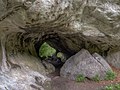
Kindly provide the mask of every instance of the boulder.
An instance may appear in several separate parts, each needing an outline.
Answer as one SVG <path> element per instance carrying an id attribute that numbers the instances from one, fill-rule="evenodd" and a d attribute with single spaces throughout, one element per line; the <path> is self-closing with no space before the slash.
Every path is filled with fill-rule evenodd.
<path id="1" fill-rule="evenodd" d="M 22 68 L 26 69 L 30 69 L 34 71 L 38 72 L 43 75 L 45 75 L 55 71 L 55 68 L 52 64 L 48 63 L 44 63 L 46 62 L 42 63 L 40 59 L 35 57 L 28 54 L 24 54 L 26 53 L 22 54 L 19 54 L 13 57 L 9 57 L 9 59 L 11 63 L 10 63 L 11 65 L 12 63 L 11 68 L 16 68 L 16 65 L 18 65 Z"/>
<path id="2" fill-rule="evenodd" d="M 76 54 L 68 59 L 63 66 L 60 71 L 60 76 L 73 80 L 75 80 L 78 75 L 83 75 L 88 78 L 91 79 L 92 79 L 98 75 L 100 80 L 103 80 L 105 78 L 106 72 L 112 70 L 110 66 L 108 64 L 99 54 L 95 53 L 92 55 L 87 51 L 87 50 L 83 49 Z"/>
<path id="3" fill-rule="evenodd" d="M 107 57 L 106 58 L 107 62 L 108 62 L 113 66 L 117 68 L 120 68 L 120 51 L 116 50 L 118 51 L 114 50 L 116 51 L 109 51 Z"/>

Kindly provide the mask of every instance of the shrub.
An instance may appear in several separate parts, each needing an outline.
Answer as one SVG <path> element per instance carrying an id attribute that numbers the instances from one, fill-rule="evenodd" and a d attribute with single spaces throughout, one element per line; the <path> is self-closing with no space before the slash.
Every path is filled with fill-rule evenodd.
<path id="1" fill-rule="evenodd" d="M 116 75 L 116 73 L 110 70 L 110 71 L 107 72 L 105 78 L 105 80 L 111 80 L 115 79 Z"/>
<path id="2" fill-rule="evenodd" d="M 77 82 L 84 82 L 85 80 L 85 76 L 81 74 L 77 76 L 76 79 Z"/>

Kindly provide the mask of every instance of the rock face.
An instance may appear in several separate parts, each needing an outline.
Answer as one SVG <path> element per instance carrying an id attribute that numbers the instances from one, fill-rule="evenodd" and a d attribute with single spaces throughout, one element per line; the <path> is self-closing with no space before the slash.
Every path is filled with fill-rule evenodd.
<path id="1" fill-rule="evenodd" d="M 34 0 L 36 1 L 30 0 L 0 0 L 0 31 L 1 41 L 2 39 L 6 40 L 8 46 L 5 48 L 7 48 L 9 53 L 13 52 L 13 53 L 26 51 L 27 53 L 28 49 L 33 54 L 31 55 L 36 55 L 36 54 L 34 46 L 38 41 L 40 43 L 45 40 L 48 39 L 52 38 L 51 43 L 58 49 L 62 51 L 63 50 L 64 53 L 69 52 L 78 52 L 82 47 L 89 49 L 89 48 L 93 48 L 93 52 L 96 51 L 100 52 L 99 51 L 103 52 L 107 50 L 112 47 L 113 48 L 117 46 L 118 48 L 120 45 L 120 34 L 119 32 L 120 28 L 119 24 L 120 8 L 119 4 L 120 2 L 119 0 L 87 0 L 58 0 L 60 1 L 52 0 Z M 60 42 L 60 45 L 58 45 L 58 42 Z M 64 45 L 64 49 L 61 48 L 63 48 Z"/>
<path id="2" fill-rule="evenodd" d="M 3 66 L 7 68 L 5 63 L 7 60 L 11 55 L 15 56 L 19 53 L 28 53 L 36 57 L 38 57 L 38 53 L 40 45 L 45 41 L 48 41 L 54 47 L 59 51 L 61 51 L 69 56 L 70 56 L 77 52 L 82 48 L 88 49 L 92 53 L 96 52 L 102 55 L 106 56 L 108 51 L 108 50 L 113 49 L 120 46 L 120 34 L 119 32 L 120 28 L 120 24 L 119 20 L 120 14 L 119 15 L 120 9 L 120 1 L 118 0 L 34 0 L 0 0 L 0 33 L 1 47 L 2 47 L 0 51 L 5 53 L 1 53 L 0 58 L 5 58 L 1 60 L 4 61 Z M 118 51 L 120 50 L 119 48 Z"/>
<path id="3" fill-rule="evenodd" d="M 11 72 L 8 72 L 4 73 L 0 72 L 0 82 L 1 80 L 0 85 L 0 90 L 52 90 L 51 87 L 51 79 L 47 77 L 46 76 L 39 73 L 35 71 L 28 69 L 24 70 L 26 69 L 21 69 L 17 68 L 19 69 L 12 69 Z"/>
<path id="4" fill-rule="evenodd" d="M 117 51 L 120 51 L 119 47 L 120 47 L 120 13 L 120 0 L 0 0 L 0 61 L 1 70 L 4 72 L 12 70 L 11 69 L 14 65 L 7 62 L 13 58 L 19 57 L 22 58 L 18 60 L 23 60 L 25 59 L 18 55 L 30 54 L 30 55 L 38 58 L 39 56 L 38 52 L 41 45 L 44 41 L 45 41 L 49 42 L 51 46 L 56 47 L 54 48 L 63 53 L 67 56 L 69 57 L 77 52 L 83 48 L 87 49 L 88 50 L 92 53 L 96 52 L 105 57 L 106 57 L 109 50 L 113 49 L 118 48 Z M 39 73 L 43 73 L 41 69 L 38 69 L 38 65 L 34 67 L 30 64 L 32 63 L 27 62 L 29 67 L 36 71 L 37 70 L 41 72 Z M 23 67 L 27 67 L 23 64 L 22 65 Z M 112 62 L 112 59 L 108 61 Z"/>
<path id="5" fill-rule="evenodd" d="M 112 70 L 105 60 L 98 54 L 96 53 L 92 55 L 87 51 L 88 50 L 83 49 L 82 50 L 73 56 L 68 59 L 61 69 L 60 74 L 61 76 L 69 79 L 75 80 L 78 75 L 83 75 L 88 78 L 91 79 L 92 79 L 98 75 L 100 80 L 103 80 L 105 77 L 107 71 Z"/>
<path id="6" fill-rule="evenodd" d="M 17 68 L 21 67 L 20 68 L 28 69 L 38 72 L 43 75 L 45 75 L 55 71 L 55 67 L 51 64 L 50 63 L 46 63 L 46 67 L 42 64 L 40 59 L 35 57 L 28 54 L 21 54 L 17 55 L 13 57 L 9 57 L 9 59 L 8 63 L 11 64 L 11 63 L 14 64 L 10 66 L 11 69 L 19 67 Z M 19 66 L 16 66 L 17 65 Z"/>

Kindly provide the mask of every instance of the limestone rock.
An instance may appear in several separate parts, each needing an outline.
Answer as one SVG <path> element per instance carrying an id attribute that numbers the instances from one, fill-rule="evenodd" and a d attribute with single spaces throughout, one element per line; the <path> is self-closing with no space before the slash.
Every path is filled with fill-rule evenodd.
<path id="1" fill-rule="evenodd" d="M 28 54 L 19 54 L 13 57 L 9 57 L 10 60 L 13 64 L 17 64 L 18 65 L 22 68 L 26 69 L 30 69 L 34 71 L 39 72 L 41 74 L 45 75 L 55 71 L 55 68 L 52 64 L 48 63 L 44 63 L 46 66 L 46 68 L 43 64 L 43 63 L 42 64 L 40 59 L 35 57 Z M 14 66 L 14 65 L 10 67 L 13 68 L 14 68 Z"/>
<path id="2" fill-rule="evenodd" d="M 28 69 L 24 70 L 26 69 L 22 69 L 16 68 L 18 69 L 13 69 L 9 72 L 4 73 L 0 72 L 0 81 L 1 79 L 0 85 L 0 89 L 3 90 L 51 90 L 51 79 L 46 76 L 39 73 L 35 71 Z"/>
<path id="3" fill-rule="evenodd" d="M 88 50 L 83 49 L 82 50 L 73 56 L 68 59 L 65 63 L 61 69 L 60 74 L 61 76 L 69 79 L 75 80 L 77 76 L 81 74 L 90 79 L 94 78 L 97 74 L 102 81 L 105 77 L 107 71 L 112 70 L 105 60 L 98 54 L 96 53 L 92 55 L 87 51 Z"/>
<path id="4" fill-rule="evenodd" d="M 55 68 L 52 64 L 48 62 L 43 60 L 42 63 L 46 69 L 46 72 L 49 72 L 47 74 L 54 72 L 55 72 Z"/>
<path id="5" fill-rule="evenodd" d="M 39 71 L 40 73 L 44 72 L 44 68 L 40 69 L 39 67 L 38 60 L 34 59 L 33 62 L 30 58 L 30 64 L 28 58 L 22 58 L 22 61 L 19 61 L 17 58 L 18 53 L 28 53 L 35 57 L 39 57 L 37 55 L 40 45 L 46 40 L 50 42 L 52 46 L 56 47 L 57 50 L 61 51 L 67 55 L 70 56 L 77 52 L 82 48 L 86 48 L 87 49 L 91 52 L 96 52 L 102 54 L 106 53 L 109 48 L 113 48 L 120 47 L 120 0 L 0 0 L 0 42 L 1 40 L 0 49 L 1 49 L 1 45 L 4 44 L 5 55 L 4 55 L 6 59 L 1 62 L 0 62 L 2 65 L 3 61 L 5 61 L 9 60 L 13 57 L 15 57 L 15 62 L 19 62 L 17 64 L 22 66 L 24 67 L 28 67 L 34 71 Z M 102 67 L 95 58 L 88 53 L 84 55 L 83 55 L 85 62 L 81 59 L 79 58 L 83 63 L 84 69 L 92 67 L 93 68 L 97 68 L 99 72 L 103 66 Z M 74 57 L 76 60 L 76 57 L 72 56 L 73 60 L 69 60 L 65 63 L 70 62 L 74 64 L 77 60 L 74 63 Z M 3 57 L 2 52 L 3 54 L 3 50 L 1 50 L 0 50 L 0 59 L 4 58 Z M 90 65 L 89 67 L 89 60 L 91 60 L 90 62 L 94 62 L 91 67 Z M 119 59 L 118 60 L 119 56 L 118 55 L 117 62 L 114 58 L 113 62 L 117 63 Z M 70 69 L 67 70 L 73 70 L 73 68 L 69 67 Z M 88 56 L 91 59 L 87 59 Z M 93 72 L 92 72 L 94 74 L 98 74 Z M 84 73 L 87 75 L 87 72 Z M 91 77 L 93 76 L 90 73 Z M 62 67 L 65 67 L 66 63 L 65 65 Z M 99 66 L 95 66 L 95 64 L 97 65 Z M 118 65 L 116 66 L 119 66 L 119 62 Z M 73 72 L 70 73 L 74 73 L 74 70 Z"/>
<path id="6" fill-rule="evenodd" d="M 40 60 L 35 57 L 28 55 L 24 55 L 26 54 L 22 55 L 17 55 L 14 57 L 10 58 L 10 61 L 13 62 L 13 63 L 18 65 L 22 68 L 28 69 L 28 68 L 34 71 L 40 72 L 41 74 L 45 75 L 46 74 L 45 69 L 44 67 L 40 61 Z"/>
<path id="7" fill-rule="evenodd" d="M 113 66 L 117 68 L 120 68 L 120 51 L 116 50 L 118 51 L 114 50 L 116 51 L 109 51 L 107 57 L 106 58 L 107 62 L 108 62 Z"/>
<path id="8" fill-rule="evenodd" d="M 104 51 L 110 47 L 119 47 L 120 45 L 120 41 L 119 43 L 120 38 L 120 34 L 119 32 L 120 28 L 119 15 L 120 17 L 119 11 L 120 13 L 120 4 L 119 6 L 120 1 L 118 0 L 98 0 L 67 0 L 28 0 L 30 1 L 24 0 L 8 0 L 10 1 L 4 0 L 0 0 L 0 7 L 1 5 L 0 11 L 0 37 L 4 37 L 1 34 L 5 33 L 6 34 L 8 47 L 7 48 L 11 51 L 17 47 L 19 47 L 19 51 L 26 48 L 32 49 L 30 43 L 34 44 L 39 41 L 44 41 L 42 37 L 43 36 L 47 36 L 45 37 L 52 38 L 51 36 L 49 37 L 49 32 L 56 32 L 53 34 L 58 34 L 62 45 L 67 48 L 67 51 L 71 52 L 71 50 L 75 52 L 78 52 L 84 46 L 83 43 L 88 42 L 96 45 L 99 49 Z M 15 37 L 12 36 L 13 32 L 15 35 Z M 55 35 L 53 35 L 54 40 L 55 39 Z"/>

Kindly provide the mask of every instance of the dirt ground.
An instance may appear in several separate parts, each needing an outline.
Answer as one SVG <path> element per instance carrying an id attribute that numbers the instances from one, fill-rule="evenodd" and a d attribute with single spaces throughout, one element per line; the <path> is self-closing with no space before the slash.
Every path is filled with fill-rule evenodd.
<path id="1" fill-rule="evenodd" d="M 50 74 L 49 77 L 51 77 L 52 81 L 52 87 L 53 89 L 51 90 L 102 90 L 103 87 L 107 85 L 118 83 L 120 83 L 120 69 L 115 69 L 117 68 L 112 67 L 113 71 L 117 74 L 117 76 L 114 80 L 110 81 L 112 80 L 107 81 L 93 82 L 95 81 L 85 80 L 87 81 L 80 83 L 82 82 L 78 82 L 66 79 L 59 76 L 59 71 L 58 70 L 54 73 Z"/>

